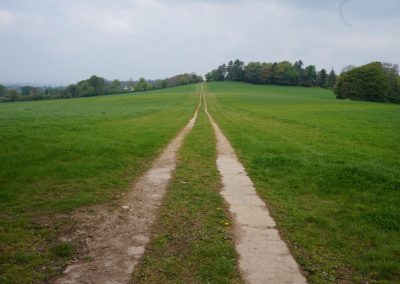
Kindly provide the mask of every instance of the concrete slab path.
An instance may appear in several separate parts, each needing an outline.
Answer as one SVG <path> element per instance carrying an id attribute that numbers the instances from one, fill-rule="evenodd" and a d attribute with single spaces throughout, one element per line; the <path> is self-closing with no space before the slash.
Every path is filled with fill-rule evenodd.
<path id="1" fill-rule="evenodd" d="M 211 116 L 208 111 L 206 99 L 203 88 L 202 93 L 206 112 L 215 131 L 217 143 L 217 166 L 222 178 L 223 187 L 221 194 L 229 206 L 233 221 L 236 249 L 239 255 L 239 265 L 243 278 L 246 283 L 269 283 L 273 284 L 286 283 L 296 283 L 300 284 L 307 283 L 305 278 L 300 271 L 299 267 L 289 251 L 287 246 L 280 236 L 275 223 L 269 213 L 265 204 L 257 194 L 254 186 L 243 166 L 238 159 L 231 145 Z"/>

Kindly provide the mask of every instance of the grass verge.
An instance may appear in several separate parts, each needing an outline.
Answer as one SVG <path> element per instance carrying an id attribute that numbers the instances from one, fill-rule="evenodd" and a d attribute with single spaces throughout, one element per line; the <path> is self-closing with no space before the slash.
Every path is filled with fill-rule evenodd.
<path id="1" fill-rule="evenodd" d="M 299 263 L 308 274 L 308 280 L 312 283 L 400 283 L 400 145 L 400 106 L 391 104 L 336 100 L 331 91 L 322 89 L 275 86 L 263 86 L 239 83 L 210 83 L 207 100 L 210 112 L 232 144 L 254 183 L 260 196 L 265 200 L 283 237 L 287 240 L 292 252 Z"/>
<path id="2" fill-rule="evenodd" d="M 231 228 L 222 198 L 219 194 L 220 180 L 215 163 L 216 159 L 215 144 L 211 137 L 213 137 L 213 131 L 204 112 L 200 111 L 195 127 L 185 140 L 184 144 L 179 154 L 179 159 L 174 178 L 168 190 L 160 211 L 160 217 L 155 226 L 153 237 L 140 264 L 136 268 L 131 283 L 237 283 L 241 282 L 236 263 L 236 254 L 232 239 Z"/>
<path id="3" fill-rule="evenodd" d="M 147 168 L 150 162 L 187 122 L 191 118 L 198 102 L 195 85 L 155 91 L 138 94 L 127 94 L 75 99 L 0 104 L 0 113 L 0 220 L 0 283 L 42 283 L 48 281 L 75 253 L 73 244 L 60 242 L 58 237 L 71 212 L 82 206 L 103 203 L 113 204 L 117 201 L 119 194 L 127 189 L 128 184 Z"/>

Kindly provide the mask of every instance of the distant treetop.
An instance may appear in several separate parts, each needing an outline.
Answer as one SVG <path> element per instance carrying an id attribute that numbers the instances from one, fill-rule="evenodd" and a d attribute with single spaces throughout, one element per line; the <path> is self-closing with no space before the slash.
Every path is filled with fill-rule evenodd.
<path id="1" fill-rule="evenodd" d="M 314 65 L 309 65 L 304 68 L 301 60 L 297 61 L 293 64 L 288 61 L 265 63 L 267 62 L 249 62 L 246 66 L 243 61 L 237 59 L 234 61 L 230 61 L 227 65 L 223 64 L 207 73 L 206 78 L 207 81 L 222 81 L 226 80 L 233 81 L 241 81 L 256 84 L 275 84 L 280 85 L 303 86 L 311 87 L 312 86 L 317 86 L 326 88 L 330 88 L 334 87 L 336 80 L 336 75 L 332 68 L 328 76 L 326 69 L 322 69 L 318 72 Z"/>

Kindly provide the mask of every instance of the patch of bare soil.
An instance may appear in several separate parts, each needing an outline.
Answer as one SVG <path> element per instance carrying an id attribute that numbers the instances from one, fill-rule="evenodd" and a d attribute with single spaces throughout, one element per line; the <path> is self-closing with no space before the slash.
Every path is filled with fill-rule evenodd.
<path id="1" fill-rule="evenodd" d="M 128 283 L 135 266 L 145 251 L 145 246 L 149 241 L 152 225 L 155 221 L 157 212 L 176 165 L 176 154 L 180 147 L 184 138 L 190 131 L 194 125 L 198 112 L 198 108 L 194 116 L 185 127 L 160 155 L 154 162 L 150 169 L 141 176 L 134 184 L 129 192 L 123 196 L 120 208 L 108 211 L 106 206 L 95 206 L 89 210 L 81 210 L 72 215 L 74 227 L 65 238 L 79 244 L 81 248 L 81 257 L 68 265 L 60 277 L 52 282 L 55 283 Z"/>
<path id="2" fill-rule="evenodd" d="M 217 166 L 222 178 L 223 187 L 221 194 L 229 206 L 229 210 L 233 219 L 235 242 L 236 249 L 239 255 L 239 267 L 241 270 L 243 279 L 247 283 L 306 283 L 306 279 L 301 273 L 297 264 L 289 251 L 287 246 L 280 236 L 274 221 L 269 214 L 265 204 L 256 193 L 254 185 L 248 176 L 243 166 L 238 159 L 234 150 L 227 139 L 223 134 L 208 112 L 206 101 L 203 91 L 203 96 L 206 112 L 213 126 L 216 135 L 217 143 Z"/>

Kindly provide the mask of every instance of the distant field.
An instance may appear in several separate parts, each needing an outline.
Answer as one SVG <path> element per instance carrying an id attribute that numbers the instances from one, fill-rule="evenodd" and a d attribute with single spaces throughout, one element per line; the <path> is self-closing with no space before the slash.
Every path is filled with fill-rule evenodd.
<path id="1" fill-rule="evenodd" d="M 314 88 L 267 86 L 223 82 L 207 84 L 209 110 L 233 145 L 255 184 L 260 195 L 266 202 L 281 232 L 311 283 L 400 283 L 400 105 L 335 100 L 331 91 Z M 139 93 L 64 100 L 0 104 L 0 283 L 41 283 L 46 281 L 76 253 L 70 244 L 59 242 L 59 237 L 69 220 L 67 215 L 76 209 L 88 205 L 105 203 L 114 206 L 118 203 L 120 193 L 128 189 L 128 184 L 150 166 L 150 162 L 191 118 L 198 103 L 199 84 L 182 87 Z M 172 282 L 241 282 L 236 268 L 230 228 L 218 192 L 220 181 L 216 170 L 214 137 L 202 108 L 196 125 L 179 154 L 178 166 L 163 204 L 150 246 L 133 279 L 143 282 L 162 279 Z"/>
<path id="2" fill-rule="evenodd" d="M 331 91 L 321 89 L 273 86 L 260 86 L 238 83 L 208 83 L 208 100 L 211 113 L 232 143 L 254 182 L 260 195 L 266 202 L 278 224 L 279 229 L 291 248 L 296 258 L 308 275 L 308 279 L 313 283 L 347 282 L 370 283 L 376 280 L 381 283 L 396 283 L 400 280 L 400 105 L 336 100 Z"/>
<path id="3" fill-rule="evenodd" d="M 51 270 L 72 255 L 73 248 L 57 243 L 57 234 L 66 220 L 62 214 L 68 213 L 81 206 L 106 202 L 111 203 L 117 199 L 117 194 L 127 189 L 127 184 L 148 167 L 149 163 L 163 146 L 183 127 L 193 114 L 198 102 L 195 85 L 148 92 L 137 94 L 128 94 L 76 99 L 20 103 L 9 103 L 0 105 L 0 270 L 0 282 L 24 283 L 43 282 L 55 272 Z"/>

